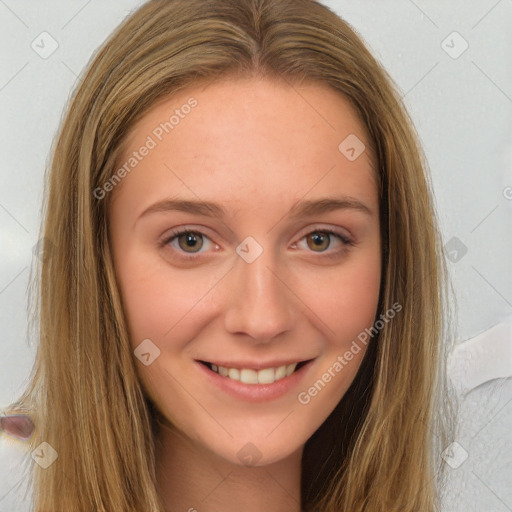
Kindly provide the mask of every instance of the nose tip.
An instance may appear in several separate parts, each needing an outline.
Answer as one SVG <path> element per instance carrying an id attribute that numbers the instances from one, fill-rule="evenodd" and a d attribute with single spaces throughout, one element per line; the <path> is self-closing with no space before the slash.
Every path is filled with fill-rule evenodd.
<path id="1" fill-rule="evenodd" d="M 12 415 L 8 416 L 0 416 L 0 430 L 18 439 L 25 441 L 31 437 L 35 429 L 35 427 L 31 419 L 25 415 Z"/>
<path id="2" fill-rule="evenodd" d="M 242 262 L 232 278 L 235 287 L 232 291 L 231 300 L 225 319 L 226 329 L 231 332 L 245 333 L 254 339 L 263 342 L 267 342 L 290 329 L 294 323 L 294 308 L 292 294 L 280 275 L 280 272 L 275 270 L 275 262 L 265 254 L 262 254 L 252 262 Z"/>

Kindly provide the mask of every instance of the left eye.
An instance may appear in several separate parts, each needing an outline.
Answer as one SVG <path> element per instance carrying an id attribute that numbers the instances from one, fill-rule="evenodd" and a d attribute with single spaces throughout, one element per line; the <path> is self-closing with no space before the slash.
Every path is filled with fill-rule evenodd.
<path id="1" fill-rule="evenodd" d="M 326 229 L 312 231 L 304 236 L 301 240 L 306 240 L 307 246 L 315 252 L 324 253 L 331 245 L 331 241 L 333 236 L 337 238 L 341 242 L 341 246 L 349 245 L 351 244 L 351 240 L 344 236 L 332 230 Z"/>
<path id="2" fill-rule="evenodd" d="M 164 246 L 168 244 L 178 251 L 186 254 L 185 258 L 194 258 L 194 255 L 204 252 L 211 248 L 212 242 L 208 236 L 202 232 L 190 230 L 178 230 L 174 232 L 162 242 Z M 352 245 L 352 241 L 347 237 L 330 229 L 319 229 L 310 232 L 301 238 L 299 243 L 305 240 L 308 248 L 313 252 L 322 253 L 326 252 L 332 246 L 332 236 L 336 237 L 340 243 L 342 251 L 345 246 Z M 298 242 L 291 247 L 297 247 Z M 206 247 L 205 251 L 200 250 Z M 220 247 L 215 244 L 216 248 Z"/>

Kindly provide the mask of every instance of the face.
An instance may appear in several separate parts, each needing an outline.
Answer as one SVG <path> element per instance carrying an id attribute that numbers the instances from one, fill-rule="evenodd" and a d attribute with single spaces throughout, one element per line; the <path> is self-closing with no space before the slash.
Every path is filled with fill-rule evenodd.
<path id="1" fill-rule="evenodd" d="M 334 409 L 354 379 L 367 346 L 353 341 L 373 324 L 377 310 L 381 272 L 381 256 L 377 188 L 368 139 L 353 107 L 337 92 L 320 83 L 293 87 L 268 79 L 220 80 L 205 87 L 188 88 L 154 106 L 129 132 L 116 171 L 126 164 L 121 181 L 97 194 L 112 194 L 109 212 L 109 232 L 116 273 L 129 326 L 135 364 L 144 391 L 164 417 L 198 447 L 234 463 L 262 465 L 281 460 L 297 452 Z"/>

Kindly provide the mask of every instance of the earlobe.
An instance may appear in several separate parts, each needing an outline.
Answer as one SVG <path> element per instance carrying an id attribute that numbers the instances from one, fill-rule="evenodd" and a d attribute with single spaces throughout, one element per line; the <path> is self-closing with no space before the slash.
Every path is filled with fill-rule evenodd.
<path id="1" fill-rule="evenodd" d="M 0 416 L 0 431 L 19 439 L 25 441 L 29 440 L 35 430 L 35 426 L 29 416 L 23 415 L 13 415 L 9 416 Z"/>

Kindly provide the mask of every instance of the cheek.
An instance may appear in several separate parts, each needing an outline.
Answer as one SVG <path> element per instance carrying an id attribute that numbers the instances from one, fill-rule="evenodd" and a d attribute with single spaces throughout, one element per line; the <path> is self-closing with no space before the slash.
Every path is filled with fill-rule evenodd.
<path id="1" fill-rule="evenodd" d="M 309 300 L 323 322 L 317 321 L 317 325 L 324 324 L 323 330 L 326 340 L 325 350 L 314 378 L 303 388 L 298 396 L 298 400 L 301 405 L 315 408 L 318 418 L 325 420 L 350 386 L 358 371 L 371 339 L 366 330 L 373 326 L 377 312 L 381 274 L 380 256 L 376 257 L 374 253 L 369 253 L 366 258 L 362 257 L 336 270 L 330 277 L 320 280 L 324 287 L 315 286 L 316 293 Z"/>
<path id="2" fill-rule="evenodd" d="M 380 288 L 381 274 L 380 253 L 376 250 L 359 254 L 338 267 L 333 267 L 332 271 L 323 273 L 313 272 L 301 275 L 300 279 L 303 296 L 308 298 L 307 303 L 311 310 L 317 318 L 316 324 L 320 326 L 319 319 L 324 323 L 322 330 L 328 339 L 337 344 L 344 344 L 349 343 L 362 331 L 373 324 L 377 311 Z"/>
<path id="3" fill-rule="evenodd" d="M 135 346 L 146 338 L 162 341 L 167 338 L 173 338 L 173 331 L 189 324 L 189 318 L 198 314 L 207 302 L 204 298 L 219 279 L 215 272 L 210 271 L 203 274 L 195 269 L 193 275 L 181 270 L 171 271 L 168 263 L 157 261 L 153 258 L 138 254 L 127 254 L 119 263 L 118 272 L 123 302 L 128 322 L 132 344 Z"/>
<path id="4" fill-rule="evenodd" d="M 376 261 L 371 265 L 362 265 L 357 267 L 353 272 L 342 278 L 339 295 L 337 303 L 339 309 L 338 318 L 342 325 L 348 324 L 360 330 L 373 323 L 377 310 L 380 287 L 381 274 L 380 269 L 380 262 Z M 340 329 L 342 333 L 345 329 Z"/>

